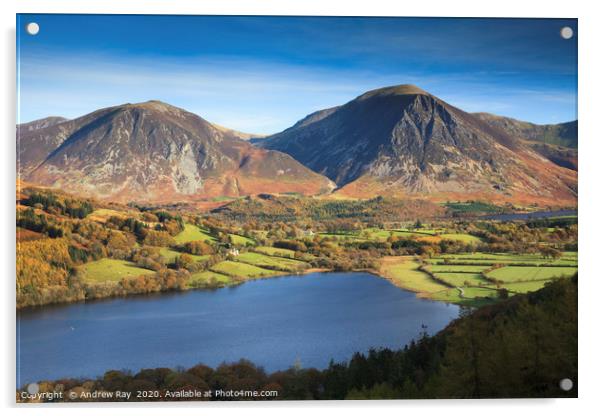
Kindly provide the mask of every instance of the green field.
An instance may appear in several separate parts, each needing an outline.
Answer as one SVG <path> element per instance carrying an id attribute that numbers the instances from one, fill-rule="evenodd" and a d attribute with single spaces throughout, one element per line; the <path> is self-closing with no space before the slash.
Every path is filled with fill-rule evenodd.
<path id="1" fill-rule="evenodd" d="M 253 239 L 243 236 L 235 234 L 228 234 L 232 242 L 232 244 L 242 246 L 253 245 L 257 244 L 256 243 Z"/>
<path id="2" fill-rule="evenodd" d="M 194 261 L 204 261 L 209 259 L 210 255 L 195 255 L 184 253 L 165 247 L 164 247 L 159 250 L 161 255 L 165 260 L 168 264 L 174 262 L 177 256 L 184 254 L 186 254 L 193 258 Z"/>
<path id="3" fill-rule="evenodd" d="M 264 269 L 253 265 L 234 261 L 223 261 L 211 267 L 211 270 L 220 273 L 230 276 L 242 278 L 252 278 L 273 276 L 280 273 L 276 271 Z"/>
<path id="4" fill-rule="evenodd" d="M 357 242 L 366 241 L 370 241 L 370 239 L 368 238 L 361 238 L 358 233 L 346 233 L 340 232 L 342 233 L 317 233 L 321 236 L 327 238 L 334 238 L 341 241 L 350 241 Z"/>
<path id="5" fill-rule="evenodd" d="M 538 254 L 482 253 L 475 253 L 444 255 L 426 260 L 425 269 L 434 274 L 436 278 L 449 285 L 457 287 L 457 291 L 449 290 L 430 297 L 434 299 L 462 303 L 467 299 L 474 298 L 489 298 L 497 296 L 496 289 L 506 288 L 511 294 L 534 291 L 539 289 L 552 279 L 572 276 L 577 270 L 577 252 L 565 252 L 560 259 L 552 259 L 544 258 Z M 502 267 L 489 271 L 494 265 L 503 265 Z M 454 300 L 457 295 L 461 301 Z"/>
<path id="6" fill-rule="evenodd" d="M 218 287 L 225 286 L 231 283 L 232 281 L 231 277 L 223 274 L 210 271 L 204 271 L 192 274 L 188 282 L 188 286 L 192 288 Z"/>
<path id="7" fill-rule="evenodd" d="M 360 232 L 355 231 L 332 233 L 319 233 L 324 237 L 336 238 L 337 240 L 358 242 L 365 241 L 384 241 L 391 237 L 433 239 L 443 239 L 460 241 L 469 244 L 477 244 L 482 242 L 481 238 L 465 233 L 452 233 L 445 229 L 417 229 L 413 230 L 407 229 L 393 229 L 389 230 L 374 228 L 368 228 Z"/>
<path id="8" fill-rule="evenodd" d="M 418 292 L 420 296 L 434 300 L 471 306 L 481 306 L 492 302 L 499 297 L 498 291 L 492 287 L 469 286 L 463 287 L 464 281 L 468 280 L 472 284 L 480 285 L 487 282 L 477 273 L 451 273 L 443 277 L 447 278 L 446 284 L 441 283 L 426 273 L 419 270 L 419 261 L 410 258 L 391 257 L 382 259 L 380 273 L 391 280 L 395 284 L 406 289 Z M 463 277 L 462 282 L 457 281 L 459 277 Z M 442 277 L 437 274 L 437 278 Z"/>
<path id="9" fill-rule="evenodd" d="M 302 261 L 279 257 L 275 257 L 253 252 L 245 252 L 236 257 L 236 261 L 242 262 L 260 267 L 273 268 L 284 271 L 299 271 L 309 266 L 308 264 Z"/>
<path id="10" fill-rule="evenodd" d="M 271 256 L 276 256 L 283 257 L 294 258 L 295 254 L 295 252 L 296 251 L 282 248 L 271 247 L 265 246 L 259 246 L 254 249 L 255 251 Z"/>
<path id="11" fill-rule="evenodd" d="M 424 272 L 418 269 L 420 264 L 418 260 L 407 257 L 386 257 L 381 261 L 380 274 L 390 279 L 399 286 L 417 292 L 422 296 L 435 300 L 473 306 L 481 306 L 499 299 L 501 294 L 500 289 L 506 289 L 510 295 L 535 291 L 541 288 L 552 279 L 572 276 L 577 270 L 577 253 L 567 251 L 557 260 L 544 258 L 538 254 L 475 253 L 443 255 L 422 261 Z M 500 268 L 487 272 L 493 265 L 504 264 Z"/>
<path id="12" fill-rule="evenodd" d="M 569 277 L 578 271 L 576 267 L 547 267 L 543 266 L 539 267 L 525 266 L 506 266 L 487 273 L 486 276 L 504 282 L 515 282 L 537 280 L 548 280 L 554 278 Z"/>
<path id="13" fill-rule="evenodd" d="M 434 273 L 479 273 L 491 267 L 490 266 L 482 265 L 464 265 L 442 264 L 436 264 L 428 266 L 428 270 Z"/>
<path id="14" fill-rule="evenodd" d="M 123 278 L 136 277 L 142 275 L 151 275 L 155 273 L 154 271 L 138 267 L 134 264 L 127 261 L 104 258 L 103 259 L 87 263 L 81 266 L 81 270 L 83 270 L 85 274 L 85 280 L 92 282 L 117 281 L 121 280 Z"/>
<path id="15" fill-rule="evenodd" d="M 463 298 L 489 298 L 494 299 L 498 298 L 498 291 L 494 288 L 469 287 L 465 287 L 463 290 Z"/>
<path id="16" fill-rule="evenodd" d="M 503 284 L 504 288 L 513 293 L 525 293 L 535 291 L 541 289 L 544 285 L 550 281 L 548 280 L 539 280 L 537 281 L 522 282 L 512 283 L 507 283 Z"/>
<path id="17" fill-rule="evenodd" d="M 391 258 L 386 259 L 382 262 L 380 272 L 386 277 L 390 279 L 393 283 L 409 290 L 421 293 L 433 293 L 446 290 L 449 288 L 438 282 L 425 273 L 419 270 L 419 263 L 411 258 L 402 259 Z"/>
<path id="18" fill-rule="evenodd" d="M 435 277 L 439 279 L 452 286 L 484 286 L 492 284 L 479 273 L 434 273 Z"/>
<path id="19" fill-rule="evenodd" d="M 198 227 L 194 225 L 186 223 L 183 231 L 176 235 L 174 238 L 177 244 L 181 244 L 192 241 L 203 241 L 212 242 L 216 239 L 210 235 L 202 230 Z"/>
<path id="20" fill-rule="evenodd" d="M 452 265 L 456 264 L 467 265 L 473 264 L 476 265 L 492 265 L 496 264 L 515 265 L 534 265 L 532 266 L 548 265 L 577 266 L 577 257 L 575 252 L 564 252 L 561 258 L 557 259 L 544 258 L 538 254 L 521 254 L 499 253 L 476 253 L 462 254 L 444 255 L 426 260 L 427 263 L 440 265 L 446 263 Z"/>
<path id="21" fill-rule="evenodd" d="M 455 240 L 463 242 L 469 244 L 478 244 L 482 242 L 482 240 L 478 237 L 469 234 L 459 233 L 455 234 L 448 233 L 444 234 L 439 235 L 442 239 Z"/>

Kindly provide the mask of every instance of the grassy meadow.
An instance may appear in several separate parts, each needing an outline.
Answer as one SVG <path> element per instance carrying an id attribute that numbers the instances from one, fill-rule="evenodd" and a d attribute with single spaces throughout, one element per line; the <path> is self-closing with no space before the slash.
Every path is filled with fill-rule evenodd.
<path id="1" fill-rule="evenodd" d="M 87 263 L 81 266 L 82 271 L 84 272 L 85 280 L 92 282 L 118 281 L 124 278 L 136 277 L 142 275 L 151 275 L 156 273 L 150 270 L 138 267 L 133 263 L 128 261 L 105 258 Z"/>
<path id="2" fill-rule="evenodd" d="M 380 263 L 379 273 L 401 287 L 418 293 L 419 296 L 441 301 L 476 306 L 492 302 L 502 297 L 535 291 L 554 279 L 572 277 L 577 271 L 577 256 L 575 252 L 566 252 L 558 259 L 547 259 L 535 254 L 505 254 L 476 253 L 438 256 L 426 259 L 407 257 L 384 257 Z"/>
<path id="3" fill-rule="evenodd" d="M 176 243 L 180 244 L 193 241 L 205 241 L 212 242 L 216 240 L 214 236 L 212 236 L 205 231 L 194 225 L 188 223 L 184 225 L 184 230 L 175 236 L 174 239 Z"/>

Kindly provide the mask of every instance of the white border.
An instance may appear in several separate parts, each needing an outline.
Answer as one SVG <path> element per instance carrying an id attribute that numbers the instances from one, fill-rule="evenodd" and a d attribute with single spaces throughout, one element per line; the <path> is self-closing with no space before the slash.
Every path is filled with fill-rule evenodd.
<path id="1" fill-rule="evenodd" d="M 600 255 L 601 228 L 600 209 L 602 202 L 600 195 L 602 173 L 599 167 L 602 162 L 602 134 L 600 130 L 601 64 L 600 60 L 601 16 L 593 1 L 556 1 L 528 2 L 524 0 L 508 0 L 501 2 L 472 1 L 468 0 L 410 2 L 338 0 L 223 0 L 207 1 L 179 0 L 161 1 L 143 0 L 52 0 L 19 0 L 12 4 L 0 3 L 3 30 L 2 53 L 2 99 L 0 103 L 3 134 L 1 157 L 4 171 L 0 183 L 4 199 L 0 207 L 3 221 L 1 245 L 3 294 L 2 345 L 3 375 L 1 379 L 0 400 L 14 412 L 15 365 L 14 360 L 15 321 L 14 276 L 14 246 L 15 144 L 14 140 L 15 106 L 15 13 L 99 13 L 154 14 L 322 15 L 500 17 L 579 17 L 579 55 L 580 227 L 580 281 L 579 400 L 413 401 L 387 402 L 352 402 L 208 403 L 105 405 L 101 408 L 74 406 L 43 406 L 21 407 L 16 411 L 54 414 L 75 413 L 97 414 L 121 407 L 153 414 L 163 414 L 167 411 L 215 412 L 262 414 L 301 414 L 342 410 L 351 415 L 364 414 L 373 408 L 380 413 L 408 413 L 458 415 L 477 414 L 491 416 L 530 411 L 549 415 L 586 414 L 594 412 L 601 383 L 599 310 L 602 276 L 596 260 Z"/>

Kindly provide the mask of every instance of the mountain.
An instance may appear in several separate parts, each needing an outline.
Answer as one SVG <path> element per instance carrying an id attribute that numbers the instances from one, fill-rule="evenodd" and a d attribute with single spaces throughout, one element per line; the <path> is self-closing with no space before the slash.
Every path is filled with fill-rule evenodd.
<path id="1" fill-rule="evenodd" d="M 37 130 L 55 125 L 63 122 L 69 120 L 65 118 L 57 116 L 51 116 L 44 118 L 40 119 L 31 121 L 32 122 L 22 123 L 17 125 L 17 129 L 23 131 L 32 131 Z"/>
<path id="2" fill-rule="evenodd" d="M 79 118 L 31 131 L 18 130 L 18 166 L 21 179 L 33 183 L 62 189 L 70 192 L 123 202 L 135 201 L 160 203 L 190 201 L 221 196 L 236 196 L 263 193 L 296 192 L 304 194 L 316 194 L 330 191 L 334 185 L 326 178 L 311 171 L 284 153 L 258 148 L 241 139 L 231 130 L 215 126 L 197 115 L 158 101 L 136 104 L 126 104 L 99 110 Z"/>
<path id="3" fill-rule="evenodd" d="M 576 204 L 577 182 L 576 172 L 556 165 L 533 150 L 522 140 L 472 114 L 463 111 L 413 85 L 400 85 L 370 91 L 341 106 L 313 113 L 290 128 L 256 143 L 263 148 L 286 152 L 305 165 L 335 181 L 339 188 L 336 192 L 342 196 L 367 197 L 382 195 L 405 197 L 426 197 L 439 201 L 452 200 L 485 199 L 493 202 L 536 203 L 553 205 Z"/>
<path id="4" fill-rule="evenodd" d="M 533 150 L 560 166 L 568 168 L 573 170 L 577 170 L 578 152 L 578 143 L 577 139 L 578 135 L 578 124 L 577 120 L 565 123 L 545 125 L 539 125 L 506 117 L 499 116 L 487 113 L 474 113 L 475 116 L 491 125 L 502 129 L 507 133 L 515 137 L 518 137 L 525 141 Z"/>

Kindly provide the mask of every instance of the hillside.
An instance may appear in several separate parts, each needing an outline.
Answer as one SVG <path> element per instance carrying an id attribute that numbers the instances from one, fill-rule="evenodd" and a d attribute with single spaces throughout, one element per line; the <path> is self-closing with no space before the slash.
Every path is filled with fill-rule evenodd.
<path id="1" fill-rule="evenodd" d="M 474 113 L 473 115 L 489 124 L 500 128 L 512 135 L 529 141 L 533 141 L 576 149 L 578 146 L 578 121 L 573 121 L 564 123 L 541 125 L 486 113 Z"/>
<path id="2" fill-rule="evenodd" d="M 123 202 L 169 202 L 190 201 L 221 196 L 237 196 L 268 192 L 294 192 L 311 195 L 330 191 L 333 185 L 328 179 L 311 171 L 287 155 L 276 151 L 260 149 L 240 139 L 238 133 L 222 127 L 216 127 L 199 116 L 158 101 L 136 104 L 128 104 L 102 109 L 79 118 L 30 131 L 19 130 L 18 143 L 18 168 L 22 179 L 28 182 L 61 189 L 81 195 Z"/>
<path id="3" fill-rule="evenodd" d="M 475 113 L 474 115 L 482 120 L 495 127 L 502 129 L 510 135 L 521 138 L 527 146 L 556 164 L 560 166 L 574 170 L 578 169 L 578 122 L 574 121 L 565 123 L 546 125 L 539 125 L 486 113 Z"/>
<path id="4" fill-rule="evenodd" d="M 406 197 L 426 196 L 435 201 L 481 199 L 499 202 L 510 202 L 523 204 L 572 205 L 576 203 L 577 189 L 576 173 L 553 163 L 535 152 L 521 140 L 471 114 L 467 113 L 412 85 L 400 85 L 370 91 L 341 106 L 311 114 L 291 128 L 255 143 L 263 148 L 286 152 L 308 167 L 332 179 L 338 186 L 337 194 L 350 197 L 373 197 L 379 195 Z"/>

